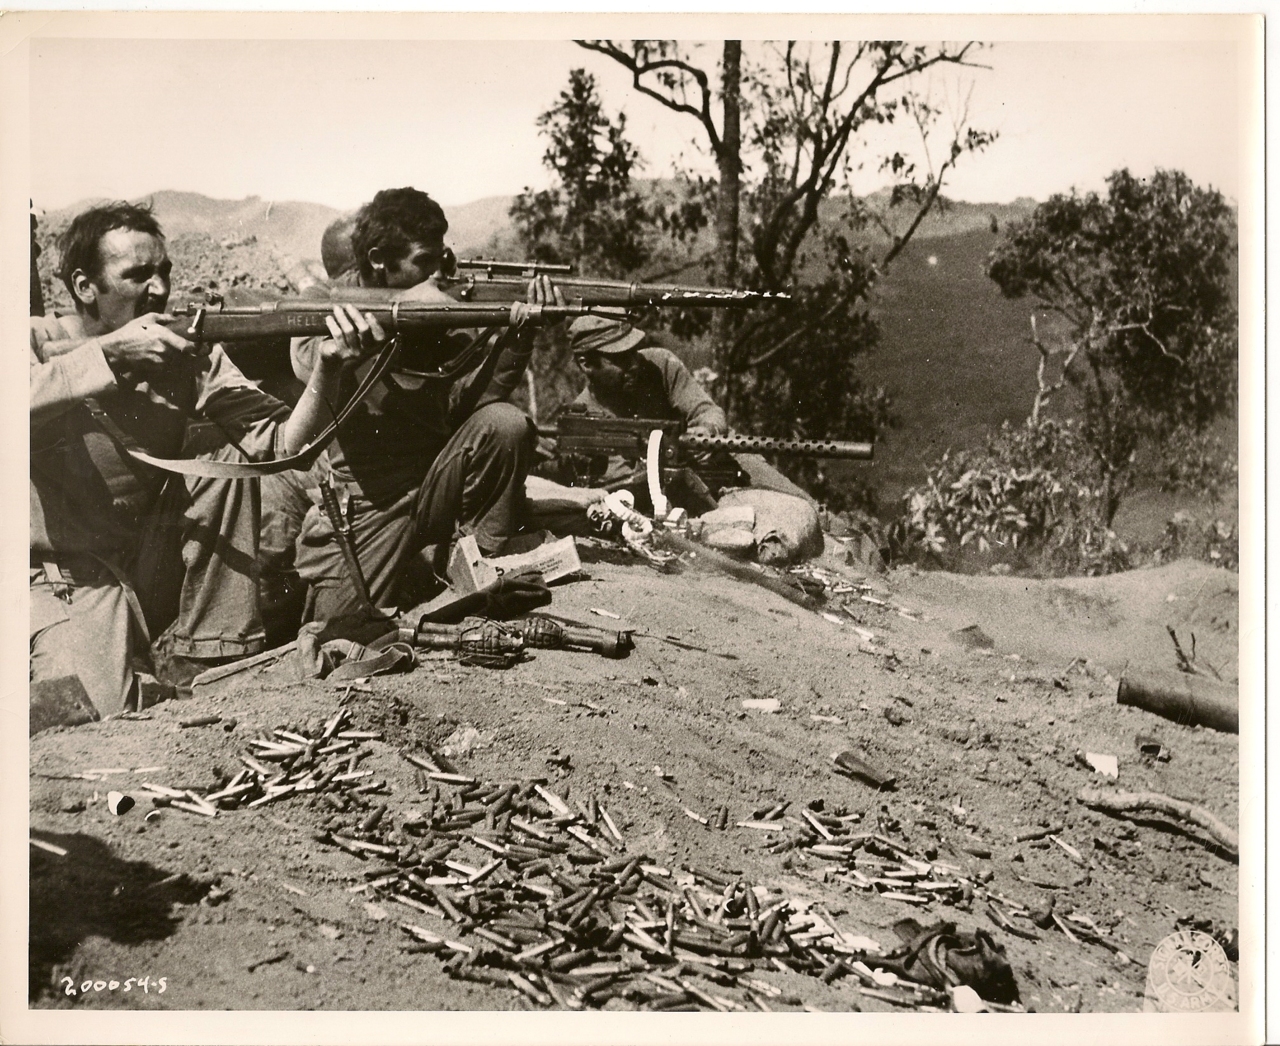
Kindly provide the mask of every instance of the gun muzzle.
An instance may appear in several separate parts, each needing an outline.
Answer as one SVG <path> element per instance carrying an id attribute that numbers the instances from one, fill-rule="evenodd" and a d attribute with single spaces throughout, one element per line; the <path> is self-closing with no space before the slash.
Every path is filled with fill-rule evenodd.
<path id="1" fill-rule="evenodd" d="M 785 303 L 791 301 L 791 296 L 783 292 L 771 292 L 730 288 L 634 283 L 629 288 L 627 304 L 675 307 L 730 307 L 737 306 L 748 307 L 773 302 Z"/>

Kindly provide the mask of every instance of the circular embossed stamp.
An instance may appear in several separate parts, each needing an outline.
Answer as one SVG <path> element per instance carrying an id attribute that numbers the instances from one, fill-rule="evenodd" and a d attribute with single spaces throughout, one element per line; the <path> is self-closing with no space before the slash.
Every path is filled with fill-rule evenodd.
<path id="1" fill-rule="evenodd" d="M 1149 961 L 1145 995 L 1146 1009 L 1158 1012 L 1209 1012 L 1235 1009 L 1235 987 L 1229 960 L 1222 948 L 1212 937 L 1200 931 L 1184 930 L 1168 935 L 1158 944 Z"/>

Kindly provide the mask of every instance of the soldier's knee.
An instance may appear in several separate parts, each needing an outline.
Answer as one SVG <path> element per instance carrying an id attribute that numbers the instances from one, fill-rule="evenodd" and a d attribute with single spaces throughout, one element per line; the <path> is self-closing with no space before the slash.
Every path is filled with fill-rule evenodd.
<path id="1" fill-rule="evenodd" d="M 510 403 L 496 403 L 485 406 L 476 417 L 482 421 L 486 436 L 505 447 L 514 448 L 531 442 L 533 438 L 533 428 L 526 414 Z"/>

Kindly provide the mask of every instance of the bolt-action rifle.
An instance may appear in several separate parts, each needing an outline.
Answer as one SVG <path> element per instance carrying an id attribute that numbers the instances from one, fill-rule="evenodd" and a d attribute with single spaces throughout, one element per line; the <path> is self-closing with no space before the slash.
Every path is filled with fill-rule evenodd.
<path id="1" fill-rule="evenodd" d="M 170 308 L 170 327 L 185 338 L 200 343 L 249 341 L 287 337 L 304 337 L 330 334 L 326 322 L 337 304 L 355 304 L 363 313 L 371 313 L 389 335 L 473 328 L 551 324 L 590 313 L 591 309 L 582 305 L 533 305 L 518 301 L 502 303 L 446 303 L 388 300 L 384 291 L 381 300 L 373 300 L 361 294 L 341 292 L 330 298 L 284 298 L 239 306 L 221 301 L 195 302 Z"/>
<path id="2" fill-rule="evenodd" d="M 750 307 L 770 302 L 790 302 L 790 296 L 784 293 L 709 287 L 657 284 L 577 277 L 572 276 L 572 266 L 529 262 L 502 262 L 479 259 L 457 260 L 452 270 L 436 275 L 435 282 L 441 290 L 461 301 L 500 302 L 524 299 L 528 281 L 538 275 L 550 275 L 569 303 L 591 306 L 637 308 L 646 306 L 699 308 Z"/>

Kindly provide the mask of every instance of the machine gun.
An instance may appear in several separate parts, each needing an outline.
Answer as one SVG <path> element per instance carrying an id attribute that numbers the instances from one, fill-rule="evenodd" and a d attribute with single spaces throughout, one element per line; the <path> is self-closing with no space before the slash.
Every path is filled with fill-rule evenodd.
<path id="1" fill-rule="evenodd" d="M 709 436 L 685 432 L 683 421 L 623 418 L 565 410 L 559 417 L 557 428 L 539 427 L 539 435 L 554 439 L 562 476 L 573 485 L 593 486 L 592 478 L 603 472 L 610 455 L 646 462 L 643 480 L 634 474 L 605 485 L 605 489 L 645 486 L 656 515 L 666 515 L 666 504 L 673 501 L 693 512 L 715 507 L 715 499 L 723 488 L 745 484 L 749 478 L 730 454 L 735 453 L 788 454 L 806 457 L 872 460 L 874 446 L 869 442 L 785 439 L 741 435 Z"/>

